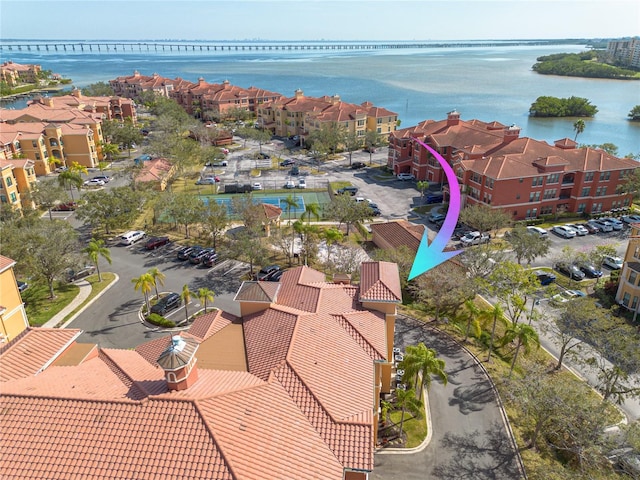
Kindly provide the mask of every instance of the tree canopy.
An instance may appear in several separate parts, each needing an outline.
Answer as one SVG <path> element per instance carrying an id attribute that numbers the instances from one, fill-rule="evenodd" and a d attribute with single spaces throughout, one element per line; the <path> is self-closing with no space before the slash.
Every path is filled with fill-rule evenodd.
<path id="1" fill-rule="evenodd" d="M 566 98 L 561 98 L 550 96 L 539 96 L 529 109 L 529 115 L 536 117 L 593 117 L 598 111 L 597 106 L 591 105 L 589 99 L 573 96 Z"/>

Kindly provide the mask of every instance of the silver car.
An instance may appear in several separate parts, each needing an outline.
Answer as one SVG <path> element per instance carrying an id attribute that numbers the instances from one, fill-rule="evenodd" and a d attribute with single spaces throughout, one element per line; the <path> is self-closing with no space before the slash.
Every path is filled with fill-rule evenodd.
<path id="1" fill-rule="evenodd" d="M 576 232 L 572 229 L 565 227 L 567 226 L 559 225 L 561 226 L 556 226 L 552 227 L 551 231 L 562 237 L 566 239 L 571 239 L 577 236 Z"/>

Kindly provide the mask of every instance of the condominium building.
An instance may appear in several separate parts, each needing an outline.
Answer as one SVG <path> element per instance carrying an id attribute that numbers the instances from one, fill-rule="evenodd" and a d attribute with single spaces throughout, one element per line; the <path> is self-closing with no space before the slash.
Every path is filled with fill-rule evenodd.
<path id="1" fill-rule="evenodd" d="M 86 478 L 290 479 L 366 480 L 373 469 L 380 394 L 390 390 L 394 324 L 401 293 L 397 265 L 384 262 L 363 262 L 359 284 L 327 282 L 324 273 L 302 266 L 286 271 L 279 282 L 243 282 L 234 298 L 240 305 L 240 317 L 215 309 L 196 317 L 189 330 L 163 336 L 128 351 L 75 342 L 80 331 L 69 329 L 29 329 L 0 349 L 0 401 L 3 456 L 0 460 L 0 476 L 7 479 L 79 477 Z"/>
<path id="2" fill-rule="evenodd" d="M 28 321 L 24 306 L 18 286 L 14 271 L 15 261 L 7 257 L 0 255 L 0 353 L 2 350 L 2 345 L 6 344 L 17 337 L 30 326 Z"/>
<path id="3" fill-rule="evenodd" d="M 640 68 L 640 36 L 626 39 L 610 41 L 608 43 L 607 52 L 613 60 L 625 66 Z"/>
<path id="4" fill-rule="evenodd" d="M 0 205 L 0 209 L 9 206 L 13 209 L 20 210 L 23 208 L 33 208 L 35 205 L 29 194 L 35 186 L 37 181 L 33 161 L 25 158 L 6 160 L 0 156 Z"/>
<path id="5" fill-rule="evenodd" d="M 576 142 L 567 138 L 557 140 L 552 146 L 546 142 L 520 136 L 520 128 L 514 125 L 506 126 L 496 122 L 488 123 L 476 120 L 462 121 L 457 111 L 448 112 L 447 120 L 427 120 L 415 126 L 393 132 L 389 138 L 388 166 L 396 173 L 411 172 L 417 179 L 442 184 L 446 193 L 448 187 L 443 168 L 433 155 L 413 139 L 419 139 L 437 151 L 455 171 L 460 187 L 463 205 L 481 204 L 510 213 L 513 219 L 533 219 L 540 216 L 567 212 L 590 214 L 630 207 L 632 195 L 622 192 L 625 177 L 638 168 L 638 163 L 630 159 L 614 157 L 602 150 L 590 148 L 578 148 Z"/>
<path id="6" fill-rule="evenodd" d="M 633 313 L 634 323 L 640 309 L 640 224 L 631 224 L 631 230 L 622 268 L 620 273 L 618 289 L 616 293 L 616 302 L 620 305 Z"/>
<path id="7" fill-rule="evenodd" d="M 17 64 L 10 60 L 3 62 L 0 66 L 0 81 L 6 82 L 11 87 L 12 87 L 25 83 L 37 83 L 38 79 L 38 75 L 41 71 L 41 66 L 32 64 L 27 65 Z"/>

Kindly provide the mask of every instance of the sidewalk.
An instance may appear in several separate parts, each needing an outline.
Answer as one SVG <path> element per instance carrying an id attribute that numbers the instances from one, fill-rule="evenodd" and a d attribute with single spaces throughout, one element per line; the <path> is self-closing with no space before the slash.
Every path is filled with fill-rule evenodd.
<path id="1" fill-rule="evenodd" d="M 49 321 L 45 323 L 42 327 L 49 328 L 54 328 L 68 315 L 82 304 L 88 297 L 91 293 L 92 289 L 91 285 L 87 280 L 82 280 L 76 283 L 80 288 L 78 295 L 65 307 L 57 314 L 52 317 Z"/>

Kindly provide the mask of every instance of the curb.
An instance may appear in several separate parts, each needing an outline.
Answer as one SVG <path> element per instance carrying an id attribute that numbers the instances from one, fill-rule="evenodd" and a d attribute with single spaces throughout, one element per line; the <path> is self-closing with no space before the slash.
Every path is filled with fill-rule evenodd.
<path id="1" fill-rule="evenodd" d="M 82 313 L 95 301 L 99 298 L 112 287 L 115 283 L 119 281 L 119 276 L 113 272 L 109 272 L 114 274 L 115 277 L 113 281 L 108 285 L 98 294 L 89 301 L 85 303 L 83 307 L 78 310 L 75 314 L 63 324 L 56 328 L 66 328 Z"/>

